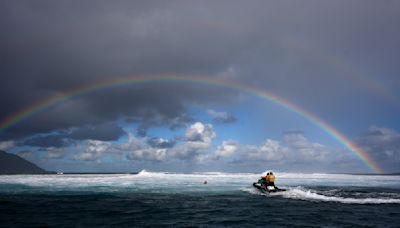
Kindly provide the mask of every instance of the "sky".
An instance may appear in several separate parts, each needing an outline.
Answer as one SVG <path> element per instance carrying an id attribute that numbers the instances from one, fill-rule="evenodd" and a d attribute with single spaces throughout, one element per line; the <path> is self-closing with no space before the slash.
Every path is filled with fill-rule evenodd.
<path id="1" fill-rule="evenodd" d="M 283 172 L 345 172 L 372 173 L 371 163 L 385 173 L 400 172 L 400 28 L 400 2 L 395 0 L 375 1 L 366 0 L 336 1 L 104 1 L 5 1 L 0 1 L 0 108 L 0 149 L 20 156 L 48 170 L 68 172 L 133 172 L 143 170 L 181 172 L 210 171 L 237 172 L 260 172 L 270 169 Z M 370 164 L 321 125 L 322 122 L 339 133 L 367 157 Z M 259 94 L 266 94 L 279 100 L 267 99 Z M 114 83 L 120 80 L 130 83 Z"/>

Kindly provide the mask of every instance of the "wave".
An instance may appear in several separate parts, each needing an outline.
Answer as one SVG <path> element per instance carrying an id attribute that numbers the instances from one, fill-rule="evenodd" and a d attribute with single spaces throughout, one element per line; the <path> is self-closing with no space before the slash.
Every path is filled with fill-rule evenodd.
<path id="1" fill-rule="evenodd" d="M 400 204 L 400 195 L 395 193 L 388 194 L 386 195 L 398 198 L 394 198 L 382 197 L 382 194 L 376 193 L 378 197 L 368 197 L 364 198 L 358 197 L 359 198 L 351 197 L 346 197 L 329 195 L 325 195 L 315 190 L 307 189 L 300 187 L 296 187 L 292 188 L 288 188 L 287 191 L 268 194 L 264 194 L 257 190 L 253 189 L 243 189 L 243 191 L 253 194 L 257 194 L 257 195 L 261 194 L 269 197 L 280 196 L 284 198 L 310 201 L 319 202 L 335 202 L 349 204 Z"/>
<path id="2" fill-rule="evenodd" d="M 186 173 L 152 172 L 145 169 L 136 174 L 75 174 L 53 175 L 0 175 L 0 193 L 13 191 L 18 192 L 30 191 L 35 192 L 47 191 L 51 192 L 74 191 L 101 192 L 109 191 L 134 192 L 150 192 L 157 191 L 178 193 L 183 192 L 211 192 L 216 193 L 237 192 L 246 189 L 252 194 L 260 194 L 250 185 L 259 178 L 261 174 L 249 173 L 233 173 L 211 172 Z M 400 177 L 362 176 L 339 174 L 302 174 L 276 173 L 277 180 L 276 184 L 281 187 L 287 186 L 287 192 L 277 194 L 287 198 L 348 203 L 400 203 Z"/>
<path id="3" fill-rule="evenodd" d="M 149 171 L 145 169 L 142 170 L 135 175 L 135 176 L 148 177 L 164 175 L 189 175 L 187 174 L 182 173 L 168 172 L 161 172 Z"/>
<path id="4" fill-rule="evenodd" d="M 148 171 L 144 169 L 142 170 L 138 173 L 137 172 L 137 176 L 148 176 L 155 173 L 149 172 Z"/>
<path id="5" fill-rule="evenodd" d="M 176 178 L 180 178 L 201 177 L 208 177 L 222 179 L 229 177 L 230 178 L 240 178 L 244 180 L 255 180 L 261 176 L 260 174 L 250 173 L 237 173 L 215 172 L 198 172 L 188 173 L 166 172 L 159 172 L 149 171 L 145 169 L 143 169 L 134 176 L 143 177 L 159 177 Z"/>

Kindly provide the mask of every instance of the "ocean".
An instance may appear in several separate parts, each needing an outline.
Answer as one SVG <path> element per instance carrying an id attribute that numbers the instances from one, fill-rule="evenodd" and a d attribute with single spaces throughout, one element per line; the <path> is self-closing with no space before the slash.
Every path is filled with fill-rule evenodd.
<path id="1" fill-rule="evenodd" d="M 354 226 L 377 227 L 400 227 L 400 176 L 394 175 L 313 174 L 287 173 L 276 173 L 276 185 L 288 190 L 284 192 L 265 194 L 252 187 L 252 183 L 257 181 L 261 174 L 247 173 L 222 173 L 214 172 L 185 174 L 148 172 L 144 170 L 137 174 L 81 174 L 47 175 L 0 175 L 0 227 L 148 227 L 157 226 L 180 227 L 217 227 L 221 226 L 236 227 L 253 227 L 257 226 L 280 227 L 347 227 Z"/>

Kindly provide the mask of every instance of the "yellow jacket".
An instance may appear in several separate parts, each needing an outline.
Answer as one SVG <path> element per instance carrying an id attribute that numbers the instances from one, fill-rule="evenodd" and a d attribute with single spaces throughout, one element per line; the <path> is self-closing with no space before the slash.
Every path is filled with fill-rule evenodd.
<path id="1" fill-rule="evenodd" d="M 268 178 L 268 182 L 273 183 L 275 180 L 275 176 L 273 175 L 268 175 L 267 178 Z"/>

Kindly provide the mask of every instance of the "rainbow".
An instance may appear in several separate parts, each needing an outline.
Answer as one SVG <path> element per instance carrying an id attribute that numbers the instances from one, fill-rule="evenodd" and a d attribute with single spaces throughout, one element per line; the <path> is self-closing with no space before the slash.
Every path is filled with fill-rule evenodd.
<path id="1" fill-rule="evenodd" d="M 30 106 L 12 115 L 0 122 L 0 132 L 4 131 L 16 124 L 38 113 L 54 107 L 70 99 L 85 95 L 92 92 L 108 88 L 112 88 L 125 85 L 155 82 L 178 82 L 197 83 L 209 85 L 225 87 L 239 90 L 256 96 L 276 104 L 307 119 L 343 145 L 364 163 L 372 171 L 376 173 L 383 173 L 382 169 L 377 165 L 365 151 L 350 140 L 344 135 L 328 123 L 312 113 L 293 103 L 283 98 L 252 86 L 241 84 L 237 82 L 208 77 L 186 77 L 174 75 L 161 75 L 159 76 L 146 76 L 118 78 L 104 81 L 89 85 L 82 86 L 51 97 L 33 104 Z"/>

